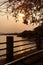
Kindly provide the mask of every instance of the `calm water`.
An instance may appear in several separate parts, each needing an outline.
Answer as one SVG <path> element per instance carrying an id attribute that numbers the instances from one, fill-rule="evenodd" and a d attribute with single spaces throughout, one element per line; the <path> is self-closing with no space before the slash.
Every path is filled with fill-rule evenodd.
<path id="1" fill-rule="evenodd" d="M 20 50 L 27 48 L 34 46 L 36 45 L 34 43 L 30 45 L 20 46 L 22 47 L 17 47 L 13 49 L 14 52 Z M 28 44 L 32 42 L 26 41 L 20 41 L 22 42 L 18 42 L 14 43 L 14 47 L 15 46 L 26 44 L 28 43 Z M 6 36 L 0 36 L 0 43 L 2 42 L 6 42 Z M 15 34 L 14 39 L 14 41 L 20 40 L 24 40 L 23 39 L 22 37 L 17 37 Z M 6 48 L 6 44 L 1 44 L 3 45 L 0 44 L 0 50 L 2 48 Z M 14 54 L 16 55 L 22 53 L 26 51 L 29 51 L 30 49 L 27 50 L 15 53 Z M 2 50 L 4 51 L 0 51 L 0 55 L 6 54 L 6 50 Z"/>

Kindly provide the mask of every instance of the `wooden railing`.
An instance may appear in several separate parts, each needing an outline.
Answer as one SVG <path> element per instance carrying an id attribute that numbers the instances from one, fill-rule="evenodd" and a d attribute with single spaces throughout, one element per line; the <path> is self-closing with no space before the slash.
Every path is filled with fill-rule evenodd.
<path id="1" fill-rule="evenodd" d="M 36 46 L 34 45 L 30 47 L 22 49 L 17 50 L 15 51 L 16 50 L 13 51 L 14 48 L 23 47 L 21 46 L 26 46 L 27 45 L 28 46 L 35 43 L 31 42 L 29 43 L 27 43 L 20 45 L 15 46 L 14 47 L 13 42 L 14 44 L 18 42 L 30 41 L 28 40 L 19 40 L 15 41 L 13 40 L 13 36 L 8 36 L 10 35 L 6 36 L 6 42 L 4 42 L 0 43 L 0 45 L 6 44 L 6 48 L 1 48 L 0 51 L 6 50 L 6 54 L 4 54 L 0 55 L 0 57 L 6 56 L 6 63 L 10 62 L 14 60 L 13 57 L 14 59 L 14 54 L 22 51 L 29 50 L 30 49 L 31 50 L 36 48 Z M 23 58 L 24 58 L 24 57 L 23 56 Z"/>
<path id="2" fill-rule="evenodd" d="M 40 50 L 31 54 L 18 59 L 11 62 L 4 64 L 7 65 L 39 65 L 37 64 L 39 61 L 39 64 L 42 59 L 43 61 L 43 50 Z M 43 64 L 42 62 L 43 62 L 42 60 L 41 64 Z"/>
<path id="3" fill-rule="evenodd" d="M 6 54 L 4 54 L 0 55 L 0 57 L 5 56 L 6 56 L 7 60 L 7 62 L 14 60 L 13 59 L 13 54 L 23 51 L 34 48 L 36 48 L 34 45 L 31 47 L 26 48 L 18 50 L 14 51 L 16 50 L 13 51 L 14 48 L 20 47 L 28 45 L 31 45 L 32 43 L 33 42 L 22 44 L 23 45 L 13 46 L 13 42 L 14 43 L 20 42 L 23 41 L 21 42 L 28 41 L 30 40 L 19 40 L 15 41 L 13 40 L 13 36 L 6 36 L 6 42 L 4 42 L 0 43 L 0 45 L 2 45 L 6 44 L 6 48 L 1 48 L 0 51 L 6 50 Z"/>

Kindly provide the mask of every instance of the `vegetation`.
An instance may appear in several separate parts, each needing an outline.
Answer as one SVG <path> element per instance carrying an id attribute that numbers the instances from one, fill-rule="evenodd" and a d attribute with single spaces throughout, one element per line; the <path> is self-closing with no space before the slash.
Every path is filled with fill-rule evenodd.
<path id="1" fill-rule="evenodd" d="M 32 31 L 25 31 L 19 34 L 18 36 L 20 36 L 26 38 L 31 39 L 39 37 L 43 37 L 43 23 L 42 25 L 37 27 Z"/>
<path id="2" fill-rule="evenodd" d="M 33 38 L 33 34 L 34 36 L 33 31 L 28 30 L 30 31 L 28 31 L 26 30 L 24 31 L 23 32 L 18 34 L 18 36 L 25 38 L 29 38 L 27 39 L 32 38 Z"/>
<path id="3" fill-rule="evenodd" d="M 9 1 L 2 2 L 0 5 L 0 14 L 2 12 L 12 14 L 12 15 L 15 19 L 17 23 L 18 22 L 18 18 L 20 15 L 23 19 L 23 23 L 25 24 L 28 24 L 29 22 L 32 23 L 37 23 L 35 24 L 40 23 L 42 23 L 43 21 L 43 0 L 7 0 Z M 4 8 L 3 7 L 4 4 L 5 5 L 6 5 L 6 7 L 4 6 L 4 7 Z M 5 10 L 3 12 L 3 9 Z M 7 17 L 8 19 L 8 16 Z"/>
<path id="4" fill-rule="evenodd" d="M 38 35 L 39 37 L 43 37 L 43 24 L 42 22 L 41 26 L 36 27 L 33 32 L 34 32 L 36 38 Z"/>

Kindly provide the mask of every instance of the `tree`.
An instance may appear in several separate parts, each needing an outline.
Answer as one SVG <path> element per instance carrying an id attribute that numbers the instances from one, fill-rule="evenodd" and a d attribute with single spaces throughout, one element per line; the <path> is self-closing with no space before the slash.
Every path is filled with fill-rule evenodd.
<path id="1" fill-rule="evenodd" d="M 3 7 L 2 6 L 6 4 L 5 12 L 6 10 L 6 12 L 3 13 L 5 13 L 8 12 L 10 15 L 12 12 L 12 16 L 15 17 L 17 23 L 18 20 L 17 17 L 20 16 L 22 17 L 23 21 L 24 24 L 28 24 L 29 22 L 32 23 L 37 23 L 35 24 L 40 23 L 42 23 L 43 21 L 43 1 L 41 0 L 9 0 L 7 1 L 6 1 L 0 4 L 1 9 Z M 2 10 L 0 10 L 0 12 L 3 12 Z M 10 11 L 11 12 L 9 12 L 9 11 Z M 8 16 L 7 15 L 7 17 L 8 17 Z"/>

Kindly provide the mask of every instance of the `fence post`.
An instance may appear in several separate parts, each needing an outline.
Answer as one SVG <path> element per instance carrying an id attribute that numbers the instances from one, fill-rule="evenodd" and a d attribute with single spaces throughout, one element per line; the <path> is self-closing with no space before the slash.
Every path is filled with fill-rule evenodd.
<path id="1" fill-rule="evenodd" d="M 7 41 L 6 46 L 7 48 L 6 53 L 7 55 L 6 62 L 9 62 L 13 60 L 13 36 L 7 36 L 7 40 L 6 38 Z"/>

